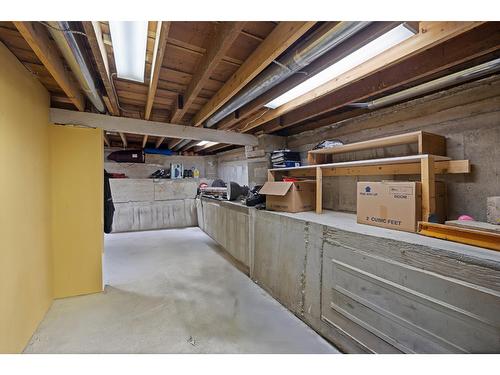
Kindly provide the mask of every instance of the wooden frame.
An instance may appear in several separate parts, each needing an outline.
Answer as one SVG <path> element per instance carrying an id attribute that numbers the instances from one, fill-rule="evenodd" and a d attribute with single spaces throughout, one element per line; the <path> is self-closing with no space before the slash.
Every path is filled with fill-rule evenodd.
<path id="1" fill-rule="evenodd" d="M 421 131 L 407 133 L 348 144 L 336 147 L 313 150 L 308 152 L 308 160 L 309 164 L 323 164 L 327 161 L 324 156 L 364 150 L 375 148 L 379 148 L 399 145 L 417 143 L 418 147 L 418 154 L 428 154 L 445 156 L 446 152 L 446 141 L 445 137 L 438 135 Z"/>
<path id="2" fill-rule="evenodd" d="M 172 124 L 138 119 L 104 115 L 86 112 L 80 112 L 54 108 L 50 108 L 50 121 L 55 124 L 70 125 L 81 125 L 94 128 L 101 128 L 108 131 L 149 135 L 160 137 L 199 140 L 205 140 L 215 142 L 242 145 L 256 146 L 258 143 L 257 137 L 249 134 L 243 134 L 229 131 L 225 131 Z"/>
<path id="3" fill-rule="evenodd" d="M 424 235 L 431 237 L 448 240 L 452 241 L 485 248 L 500 251 L 500 234 L 486 231 L 471 229 L 448 225 L 426 222 L 418 222 L 418 233 Z"/>
<path id="4" fill-rule="evenodd" d="M 422 217 L 426 222 L 435 211 L 436 204 L 435 199 L 435 174 L 470 173 L 470 160 L 453 160 L 443 156 L 427 155 L 417 155 L 398 157 L 323 164 L 290 168 L 268 169 L 268 181 L 275 181 L 280 179 L 281 175 L 287 175 L 293 177 L 305 177 L 316 176 L 316 190 L 317 194 L 316 205 L 316 211 L 319 215 L 322 211 L 322 180 L 324 176 L 341 176 L 396 175 L 407 175 L 420 174 L 422 186 Z"/>

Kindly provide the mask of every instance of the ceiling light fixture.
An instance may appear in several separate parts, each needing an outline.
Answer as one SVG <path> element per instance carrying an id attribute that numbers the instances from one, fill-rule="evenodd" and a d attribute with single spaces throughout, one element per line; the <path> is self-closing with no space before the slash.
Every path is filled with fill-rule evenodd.
<path id="1" fill-rule="evenodd" d="M 218 142 L 204 141 L 200 141 L 201 142 L 197 143 L 197 146 L 210 146 L 218 144 Z"/>
<path id="2" fill-rule="evenodd" d="M 268 108 L 274 109 L 312 90 L 333 79 L 350 70 L 416 34 L 403 24 L 399 25 L 343 58 L 337 61 L 322 71 L 286 92 L 265 105 Z"/>
<path id="3" fill-rule="evenodd" d="M 120 78 L 136 81 L 143 83 L 144 79 L 147 39 L 148 25 L 148 21 L 109 21 L 114 56 L 117 73 L 117 77 Z"/>

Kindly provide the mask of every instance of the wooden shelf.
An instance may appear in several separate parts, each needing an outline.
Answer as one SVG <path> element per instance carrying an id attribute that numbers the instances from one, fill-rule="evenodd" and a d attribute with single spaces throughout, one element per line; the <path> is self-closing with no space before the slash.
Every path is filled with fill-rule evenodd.
<path id="1" fill-rule="evenodd" d="M 322 181 L 323 177 L 330 176 L 407 175 L 419 174 L 421 176 L 422 190 L 422 217 L 426 222 L 430 215 L 435 212 L 435 174 L 463 173 L 470 173 L 471 168 L 469 160 L 450 160 L 450 158 L 444 156 L 424 154 L 426 155 L 417 155 L 387 158 L 363 160 L 313 165 L 289 168 L 273 169 L 268 169 L 268 181 L 275 181 L 285 175 L 293 177 L 316 177 L 316 187 L 317 201 L 316 212 L 321 214 L 322 210 L 321 198 L 322 196 Z"/>
<path id="2" fill-rule="evenodd" d="M 416 143 L 418 146 L 418 155 L 429 154 L 440 156 L 446 155 L 446 141 L 445 137 L 438 135 L 421 131 L 413 132 L 365 141 L 342 145 L 342 146 L 312 150 L 308 152 L 308 161 L 310 165 L 317 164 L 325 164 L 327 155 L 331 155 L 344 153 L 399 145 Z"/>

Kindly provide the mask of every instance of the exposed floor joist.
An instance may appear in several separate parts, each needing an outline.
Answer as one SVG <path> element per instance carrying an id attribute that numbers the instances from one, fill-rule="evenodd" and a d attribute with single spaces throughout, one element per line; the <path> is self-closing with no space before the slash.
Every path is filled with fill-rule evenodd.
<path id="1" fill-rule="evenodd" d="M 424 51 L 436 45 L 468 31 L 483 24 L 483 22 L 422 22 L 420 32 L 405 41 L 365 62 L 347 72 L 324 84 L 275 109 L 269 111 L 253 124 L 252 128 L 254 128 L 283 115 L 293 110 L 304 106 L 323 96 L 375 73 Z"/>
<path id="2" fill-rule="evenodd" d="M 79 125 L 96 128 L 100 128 L 109 131 L 166 137 L 196 140 L 205 140 L 215 142 L 239 145 L 250 145 L 254 146 L 258 144 L 257 138 L 252 135 L 233 132 L 179 125 L 129 118 L 103 115 L 93 113 L 72 111 L 55 108 L 50 108 L 50 119 L 52 123 L 66 125 Z"/>
<path id="3" fill-rule="evenodd" d="M 420 79 L 430 77 L 439 72 L 488 54 L 500 50 L 500 34 L 497 26 L 491 23 L 486 23 L 468 32 L 448 40 L 411 57 L 403 62 L 389 67 L 330 93 L 307 105 L 280 116 L 281 121 L 279 125 L 269 122 L 264 124 L 262 129 L 266 133 L 280 131 L 300 123 L 344 106 L 350 103 L 362 100 Z M 247 131 L 256 126 L 246 127 Z"/>
<path id="4" fill-rule="evenodd" d="M 221 61 L 238 36 L 246 22 L 225 22 L 218 25 L 214 35 L 210 39 L 209 45 L 207 47 L 206 52 L 203 58 L 199 63 L 193 75 L 190 83 L 184 95 L 184 102 L 182 108 L 175 107 L 172 112 L 173 114 L 170 122 L 175 123 L 179 122 L 200 92 L 219 62 Z"/>
<path id="5" fill-rule="evenodd" d="M 247 118 L 249 118 L 261 109 L 265 105 L 274 99 L 325 69 L 337 61 L 358 49 L 397 26 L 400 22 L 375 22 L 358 32 L 347 40 L 319 57 L 308 65 L 301 69 L 302 74 L 295 74 L 270 89 L 258 97 L 241 107 L 237 112 L 238 117 L 233 114 L 220 121 L 217 125 L 217 129 L 229 129 L 235 127 L 241 128 L 239 123 L 244 122 L 248 122 Z M 339 22 L 328 22 L 321 28 L 323 32 L 327 32 L 336 27 L 341 26 Z"/>
<path id="6" fill-rule="evenodd" d="M 60 56 L 56 45 L 49 37 L 47 30 L 42 24 L 35 22 L 14 22 L 14 24 L 23 37 L 52 76 L 77 109 L 81 111 L 85 110 L 85 100 L 77 84 L 72 79 L 71 75 L 65 66 Z"/>
<path id="7" fill-rule="evenodd" d="M 149 83 L 144 119 L 149 120 L 150 118 L 157 89 L 160 72 L 166 48 L 166 43 L 168 36 L 171 23 L 169 21 L 161 22 L 163 21 L 158 21 L 157 25 L 153 55 L 150 80 Z M 144 135 L 142 143 L 142 147 L 144 148 L 148 139 L 148 135 Z"/>
<path id="8" fill-rule="evenodd" d="M 224 85 L 198 112 L 194 117 L 193 124 L 198 127 L 202 125 L 205 120 L 223 105 L 249 82 L 254 78 L 274 60 L 299 38 L 313 26 L 316 22 L 280 22 L 269 35 L 235 73 L 228 79 Z"/>

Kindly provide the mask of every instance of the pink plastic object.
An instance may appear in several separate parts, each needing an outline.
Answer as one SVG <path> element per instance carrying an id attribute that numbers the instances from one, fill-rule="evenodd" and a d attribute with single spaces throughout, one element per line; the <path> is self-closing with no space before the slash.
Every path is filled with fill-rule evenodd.
<path id="1" fill-rule="evenodd" d="M 468 215 L 462 215 L 458 217 L 458 220 L 461 221 L 474 221 L 474 218 Z"/>

